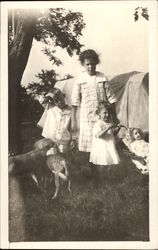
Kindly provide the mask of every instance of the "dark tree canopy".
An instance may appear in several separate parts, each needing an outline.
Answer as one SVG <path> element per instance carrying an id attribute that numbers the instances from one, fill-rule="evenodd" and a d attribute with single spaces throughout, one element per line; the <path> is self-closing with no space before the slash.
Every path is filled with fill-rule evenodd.
<path id="1" fill-rule="evenodd" d="M 48 55 L 50 60 L 53 61 L 58 65 L 62 62 L 56 58 L 53 54 L 55 53 L 55 47 L 59 46 L 67 51 L 71 57 L 74 53 L 79 53 L 82 46 L 79 40 L 82 35 L 82 31 L 85 25 L 83 18 L 82 13 L 78 12 L 74 12 L 68 9 L 58 8 L 52 8 L 54 9 L 34 10 L 30 9 L 22 10 L 14 10 L 9 12 L 9 47 L 11 50 L 13 46 L 14 48 L 16 38 L 17 30 L 19 36 L 19 31 L 18 22 L 20 18 L 25 18 L 25 25 L 29 25 L 30 29 L 30 33 L 33 32 L 33 38 L 45 44 L 44 53 Z M 15 34 L 13 39 L 13 29 Z M 13 22 L 13 17 L 14 19 L 14 25 Z M 52 47 L 52 49 L 49 48 Z"/>
<path id="2" fill-rule="evenodd" d="M 55 9 L 50 9 L 46 11 L 42 17 L 37 18 L 36 29 L 35 39 L 38 41 L 42 41 L 43 42 L 47 45 L 54 45 L 54 47 L 59 46 L 62 48 L 66 49 L 68 53 L 72 56 L 74 52 L 79 53 L 82 46 L 79 41 L 79 39 L 82 34 L 82 29 L 83 29 L 85 25 L 82 14 L 79 12 L 72 12 L 71 10 L 67 10 L 62 8 L 57 8 Z"/>
<path id="3" fill-rule="evenodd" d="M 41 70 L 41 72 L 36 75 L 37 80 L 32 82 L 28 83 L 27 87 L 26 87 L 28 95 L 29 95 L 34 99 L 38 99 L 40 95 L 44 95 L 50 91 L 54 86 L 57 81 L 58 74 L 53 70 Z M 72 78 L 73 77 L 69 74 L 66 74 L 63 79 L 60 79 L 60 81 Z"/>
<path id="4" fill-rule="evenodd" d="M 48 93 L 49 90 L 54 87 L 55 83 L 56 83 L 56 79 L 57 75 L 55 71 L 53 70 L 41 70 L 41 72 L 36 75 L 36 76 L 38 80 L 30 83 L 28 83 L 27 88 L 27 93 L 31 96 L 36 99 L 36 97 L 40 96 L 40 95 Z"/>
<path id="5" fill-rule="evenodd" d="M 35 39 L 42 42 L 45 46 L 43 50 L 45 54 L 49 55 L 49 59 L 53 64 L 60 65 L 62 62 L 55 55 L 55 47 L 59 46 L 67 51 L 71 57 L 74 53 L 79 53 L 82 46 L 79 40 L 82 34 L 82 30 L 85 25 L 82 14 L 78 12 L 74 12 L 70 10 L 61 8 L 55 8 L 53 9 L 17 9 L 9 11 L 8 20 L 8 31 L 9 36 L 8 39 L 9 53 L 8 62 L 9 68 L 8 70 L 9 74 L 8 79 L 9 77 L 9 151 L 15 153 L 20 152 L 18 145 L 18 141 L 20 137 L 20 118 L 19 105 L 20 107 L 19 99 L 20 101 L 19 95 L 20 93 L 19 88 L 24 71 L 26 67 L 32 45 L 33 39 Z"/>

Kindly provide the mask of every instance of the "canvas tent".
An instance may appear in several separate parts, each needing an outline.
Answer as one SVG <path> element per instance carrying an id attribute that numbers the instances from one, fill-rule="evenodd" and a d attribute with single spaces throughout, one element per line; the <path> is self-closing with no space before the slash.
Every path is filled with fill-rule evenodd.
<path id="1" fill-rule="evenodd" d="M 119 75 L 111 79 L 109 82 L 118 100 L 116 106 L 116 110 L 118 118 L 122 124 L 129 128 L 136 127 L 140 128 L 146 131 L 150 130 L 149 129 L 148 115 L 149 109 L 149 105 L 148 84 L 148 75 L 147 73 L 137 72 L 133 72 L 125 74 Z"/>
<path id="2" fill-rule="evenodd" d="M 122 124 L 129 128 L 134 127 L 138 127 L 144 130 L 144 131 L 148 131 L 149 129 L 148 115 L 149 109 L 149 104 L 148 77 L 148 73 L 133 71 L 135 72 L 131 72 L 115 76 L 108 76 L 109 83 L 115 94 L 117 98 L 116 109 L 117 115 L 120 122 Z M 65 94 L 67 103 L 71 106 L 71 95 L 75 78 L 70 79 L 57 82 L 55 86 L 61 89 Z"/>

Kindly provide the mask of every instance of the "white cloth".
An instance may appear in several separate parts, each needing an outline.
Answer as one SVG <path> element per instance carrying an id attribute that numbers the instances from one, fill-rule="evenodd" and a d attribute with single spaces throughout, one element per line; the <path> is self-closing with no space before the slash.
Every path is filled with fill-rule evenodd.
<path id="1" fill-rule="evenodd" d="M 94 127 L 93 131 L 92 146 L 90 156 L 90 162 L 91 162 L 98 165 L 108 165 L 117 164 L 121 161 L 120 160 L 116 147 L 115 143 L 115 139 L 113 133 L 111 129 L 105 134 L 100 138 L 98 137 L 96 137 L 98 133 L 99 132 L 109 127 L 111 124 L 103 122 L 104 121 L 98 120 Z"/>
<path id="2" fill-rule="evenodd" d="M 140 156 L 144 157 L 148 157 L 149 155 L 149 143 L 142 139 L 140 140 L 136 140 L 131 143 L 131 151 L 137 155 Z"/>
<path id="3" fill-rule="evenodd" d="M 71 139 L 71 135 L 68 129 L 70 124 L 71 113 L 71 109 L 66 109 L 62 110 L 57 107 L 53 107 L 48 110 L 47 109 L 47 114 L 43 128 L 42 135 L 44 137 L 52 140 L 58 144 L 67 144 L 69 143 Z"/>
<path id="4" fill-rule="evenodd" d="M 130 148 L 131 146 L 131 151 L 137 155 L 138 156 L 139 156 L 143 157 L 146 163 L 146 165 L 141 164 L 140 162 L 136 160 L 132 160 L 134 164 L 135 164 L 138 169 L 142 170 L 142 172 L 143 174 L 148 172 L 149 170 L 149 143 L 142 139 L 140 140 L 136 140 L 131 143 Z"/>

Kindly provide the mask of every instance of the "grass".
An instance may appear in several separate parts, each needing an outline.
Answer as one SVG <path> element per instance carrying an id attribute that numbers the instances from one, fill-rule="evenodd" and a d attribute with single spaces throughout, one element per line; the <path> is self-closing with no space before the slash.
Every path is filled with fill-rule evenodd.
<path id="1" fill-rule="evenodd" d="M 9 236 L 11 242 L 18 241 L 149 241 L 149 203 L 148 176 L 144 176 L 137 172 L 135 167 L 125 155 L 121 155 L 122 161 L 119 167 L 112 166 L 103 170 L 101 174 L 101 179 L 94 178 L 91 174 L 91 171 L 84 156 L 81 152 L 77 152 L 74 156 L 71 172 L 71 183 L 72 192 L 70 195 L 64 187 L 64 183 L 62 183 L 59 196 L 56 200 L 51 200 L 50 196 L 54 191 L 54 186 L 52 186 L 47 195 L 41 192 L 37 189 L 29 176 L 23 176 L 17 179 L 14 178 L 10 180 L 10 213 Z M 23 129 L 24 151 L 25 152 L 31 149 L 33 142 L 40 138 L 40 130 L 34 127 Z"/>

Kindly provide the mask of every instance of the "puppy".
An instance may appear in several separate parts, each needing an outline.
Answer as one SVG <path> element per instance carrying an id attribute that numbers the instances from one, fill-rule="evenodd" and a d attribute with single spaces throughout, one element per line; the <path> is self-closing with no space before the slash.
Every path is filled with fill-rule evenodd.
<path id="1" fill-rule="evenodd" d="M 69 171 L 70 163 L 65 159 L 61 153 L 59 153 L 56 147 L 52 147 L 51 149 L 47 151 L 47 165 L 48 167 L 54 175 L 55 177 L 55 192 L 53 197 L 51 198 L 54 199 L 57 197 L 59 191 L 60 185 L 60 178 L 65 181 L 67 181 L 68 185 L 68 191 L 71 192 L 70 186 L 70 182 Z"/>
<path id="2" fill-rule="evenodd" d="M 52 140 L 44 138 L 36 142 L 33 147 L 33 150 L 29 152 L 22 154 L 10 157 L 8 161 L 9 165 L 9 175 L 19 176 L 20 175 L 27 174 L 31 175 L 32 178 L 37 186 L 43 191 L 44 191 L 41 184 L 45 179 L 46 176 L 50 175 L 50 172 L 48 168 L 46 168 L 46 153 L 50 148 L 54 146 L 54 142 Z"/>

